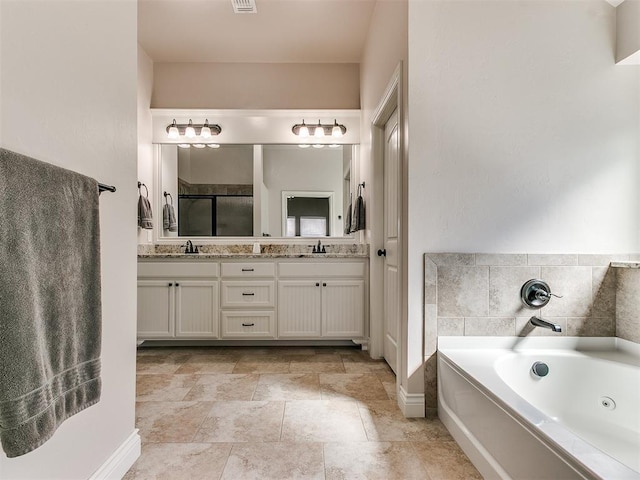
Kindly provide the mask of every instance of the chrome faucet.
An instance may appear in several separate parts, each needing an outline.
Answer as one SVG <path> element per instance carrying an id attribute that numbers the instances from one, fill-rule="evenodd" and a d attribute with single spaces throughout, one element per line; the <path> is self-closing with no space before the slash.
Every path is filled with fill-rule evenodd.
<path id="1" fill-rule="evenodd" d="M 560 325 L 549 322 L 540 318 L 536 316 L 532 316 L 530 319 L 529 324 L 536 326 L 550 329 L 555 332 L 561 332 L 562 330 Z"/>
<path id="2" fill-rule="evenodd" d="M 185 247 L 185 254 L 189 254 L 200 253 L 198 252 L 198 248 L 196 245 L 195 250 L 191 240 L 188 240 L 185 245 L 182 246 Z"/>
<path id="3" fill-rule="evenodd" d="M 317 248 L 314 244 L 313 248 L 312 253 L 326 253 L 326 249 L 325 246 L 321 245 L 321 240 L 318 240 Z"/>

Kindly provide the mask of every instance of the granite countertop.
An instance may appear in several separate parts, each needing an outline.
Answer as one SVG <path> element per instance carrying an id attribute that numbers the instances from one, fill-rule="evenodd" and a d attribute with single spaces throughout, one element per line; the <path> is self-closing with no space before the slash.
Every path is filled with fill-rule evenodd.
<path id="1" fill-rule="evenodd" d="M 366 253 L 325 253 L 321 254 L 307 253 L 264 253 L 260 254 L 244 253 L 201 253 L 195 254 L 173 253 L 149 253 L 145 254 L 138 254 L 138 259 L 160 259 L 164 258 L 183 259 L 237 259 L 284 258 L 367 258 L 370 256 Z"/>
<path id="2" fill-rule="evenodd" d="M 241 244 L 225 245 L 199 245 L 199 253 L 191 254 L 184 254 L 184 246 L 173 244 L 163 245 L 138 245 L 138 259 L 262 259 L 289 258 L 369 258 L 369 244 L 325 244 L 327 253 L 312 253 L 312 246 L 297 244 L 264 244 L 259 246 L 261 253 L 252 253 L 254 245 Z"/>

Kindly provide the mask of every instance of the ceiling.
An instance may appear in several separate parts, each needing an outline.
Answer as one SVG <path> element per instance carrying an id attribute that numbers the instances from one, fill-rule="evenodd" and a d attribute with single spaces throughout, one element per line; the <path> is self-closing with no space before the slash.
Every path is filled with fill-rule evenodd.
<path id="1" fill-rule="evenodd" d="M 231 0 L 138 0 L 138 41 L 154 62 L 220 62 L 243 63 L 359 63 L 361 59 L 375 0 L 256 0 L 257 14 L 234 14 Z"/>

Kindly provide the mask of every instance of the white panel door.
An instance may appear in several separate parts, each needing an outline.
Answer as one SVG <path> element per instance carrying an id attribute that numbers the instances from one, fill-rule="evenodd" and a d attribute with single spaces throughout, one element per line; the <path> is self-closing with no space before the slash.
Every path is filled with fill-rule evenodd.
<path id="1" fill-rule="evenodd" d="M 363 336 L 364 310 L 364 280 L 334 280 L 322 282 L 322 337 L 327 338 L 358 338 Z"/>
<path id="2" fill-rule="evenodd" d="M 315 338 L 321 336 L 321 282 L 313 280 L 298 280 L 294 281 L 278 281 L 278 338 Z"/>
<path id="3" fill-rule="evenodd" d="M 150 339 L 169 338 L 173 337 L 174 331 L 174 317 L 173 313 L 174 309 L 174 297 L 173 282 L 169 280 L 139 280 L 137 286 L 138 299 L 137 302 L 137 330 L 139 339 Z"/>
<path id="4" fill-rule="evenodd" d="M 219 312 L 218 281 L 195 281 L 190 280 L 175 282 L 176 294 L 176 337 L 192 337 L 219 338 Z"/>
<path id="5" fill-rule="evenodd" d="M 398 115 L 397 110 L 392 114 L 385 127 L 384 176 L 384 249 L 386 253 L 384 269 L 384 358 L 395 373 L 397 369 L 400 310 L 400 280 L 399 269 L 400 265 L 399 250 L 399 221 L 401 213 L 399 206 L 399 184 L 400 180 Z"/>

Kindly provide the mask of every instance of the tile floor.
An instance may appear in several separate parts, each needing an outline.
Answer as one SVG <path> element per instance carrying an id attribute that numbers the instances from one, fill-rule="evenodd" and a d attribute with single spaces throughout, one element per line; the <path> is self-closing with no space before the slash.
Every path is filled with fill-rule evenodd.
<path id="1" fill-rule="evenodd" d="M 468 480 L 482 478 L 438 419 L 405 419 L 395 403 L 395 376 L 384 362 L 371 360 L 367 353 L 354 348 L 248 347 L 197 347 L 157 348 L 149 347 L 138 350 L 136 423 L 142 438 L 142 454 L 124 479 L 189 479 L 277 480 L 294 479 Z"/>

